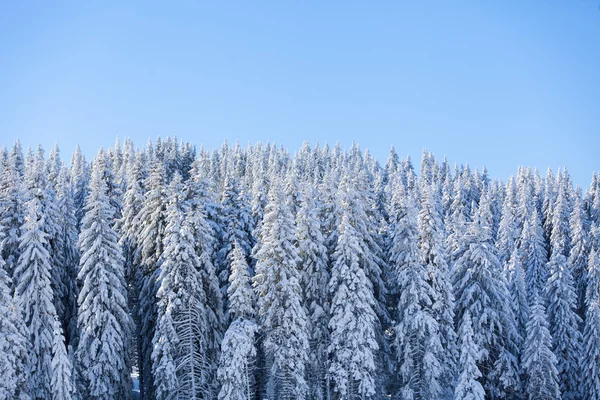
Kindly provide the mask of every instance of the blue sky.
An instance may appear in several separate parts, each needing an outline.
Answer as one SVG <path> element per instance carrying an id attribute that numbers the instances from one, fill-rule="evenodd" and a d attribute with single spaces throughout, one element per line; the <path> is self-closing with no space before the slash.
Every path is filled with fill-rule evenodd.
<path id="1" fill-rule="evenodd" d="M 26 146 L 40 143 L 48 150 L 57 139 L 66 158 L 78 142 L 90 157 L 101 146 L 111 146 L 116 136 L 132 138 L 140 146 L 150 138 L 172 135 L 214 149 L 226 138 L 229 142 L 274 141 L 293 151 L 304 141 L 348 145 L 354 140 L 384 161 L 392 143 L 399 153 L 419 158 L 423 147 L 452 162 L 488 167 L 492 176 L 506 179 L 522 164 L 543 169 L 567 165 L 576 183 L 587 186 L 592 172 L 600 167 L 600 0 L 448 1 L 214 2 L 192 1 L 99 2 L 0 2 L 0 147 L 19 137 Z"/>

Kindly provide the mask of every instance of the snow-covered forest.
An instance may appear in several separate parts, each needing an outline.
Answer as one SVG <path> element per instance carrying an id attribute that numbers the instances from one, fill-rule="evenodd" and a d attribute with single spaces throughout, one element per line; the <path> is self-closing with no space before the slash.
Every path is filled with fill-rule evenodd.
<path id="1" fill-rule="evenodd" d="M 490 179 L 487 170 L 451 165 L 424 150 L 419 166 L 391 149 L 388 160 L 378 160 L 354 144 L 350 149 L 304 144 L 295 154 L 271 144 L 227 145 L 211 151 L 167 137 L 137 148 L 129 139 L 86 159 L 78 147 L 70 159 L 55 146 L 46 154 L 42 148 L 23 150 L 19 142 L 0 151 L 0 399 L 115 400 L 131 398 L 134 378 L 142 400 L 345 399 L 600 399 L 600 177 L 593 175 L 588 189 L 575 187 L 566 169 L 540 171 L 520 166 L 507 182 Z"/>

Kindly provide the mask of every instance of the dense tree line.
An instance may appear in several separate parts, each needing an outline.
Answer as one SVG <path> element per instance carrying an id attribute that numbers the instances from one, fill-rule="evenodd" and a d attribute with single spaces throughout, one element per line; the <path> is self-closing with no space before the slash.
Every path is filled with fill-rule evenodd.
<path id="1" fill-rule="evenodd" d="M 138 377 L 142 400 L 233 399 L 523 399 L 600 400 L 600 177 L 594 174 L 589 189 L 575 188 L 566 169 L 544 174 L 523 166 L 506 183 L 490 179 L 486 169 L 472 171 L 467 164 L 453 167 L 424 150 L 418 174 L 409 158 L 401 159 L 392 147 L 385 165 L 354 145 L 348 150 L 304 144 L 294 156 L 275 145 L 223 146 L 213 152 L 168 138 L 137 149 L 129 139 L 97 154 L 90 163 L 77 147 L 69 166 L 62 159 L 57 145 L 46 156 L 42 148 L 24 151 L 18 141 L 0 154 L 0 399 L 109 400 L 130 398 L 133 375 Z"/>

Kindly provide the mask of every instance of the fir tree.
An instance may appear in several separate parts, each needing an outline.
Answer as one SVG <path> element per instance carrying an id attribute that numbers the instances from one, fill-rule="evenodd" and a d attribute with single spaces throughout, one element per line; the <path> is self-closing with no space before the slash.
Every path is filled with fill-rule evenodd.
<path id="1" fill-rule="evenodd" d="M 442 389 L 440 383 L 443 360 L 443 353 L 438 322 L 433 316 L 434 293 L 429 283 L 425 266 L 421 264 L 418 243 L 419 237 L 416 208 L 411 197 L 405 197 L 400 193 L 401 185 L 397 184 L 394 191 L 394 201 L 397 205 L 395 215 L 390 234 L 389 262 L 394 267 L 399 297 L 397 308 L 397 323 L 395 333 L 398 366 L 399 394 L 400 398 L 423 399 L 436 399 L 441 397 Z"/>
<path id="2" fill-rule="evenodd" d="M 577 301 L 573 277 L 562 248 L 564 240 L 552 230 L 552 255 L 548 267 L 550 274 L 546 289 L 546 293 L 548 304 L 548 319 L 554 346 L 553 350 L 557 360 L 557 367 L 562 399 L 579 399 L 579 368 L 578 357 L 582 340 L 580 330 L 581 318 L 576 314 Z M 556 217 L 552 228 L 556 229 L 561 225 Z M 554 212 L 560 212 L 561 207 L 556 207 Z"/>
<path id="3" fill-rule="evenodd" d="M 422 195 L 422 206 L 418 216 L 420 261 L 426 267 L 427 281 L 433 291 L 432 298 L 433 302 L 432 309 L 433 315 L 439 326 L 443 353 L 442 358 L 441 386 L 449 390 L 453 390 L 455 367 L 458 357 L 456 332 L 454 328 L 454 313 L 455 301 L 447 261 L 447 256 L 444 245 L 444 228 L 440 212 L 439 195 L 435 187 L 426 190 Z"/>
<path id="4" fill-rule="evenodd" d="M 50 256 L 46 247 L 47 243 L 47 234 L 43 231 L 44 221 L 40 199 L 36 197 L 32 197 L 27 204 L 28 213 L 21 231 L 21 252 L 15 274 L 18 278 L 16 285 L 16 291 L 31 347 L 28 372 L 29 386 L 29 394 L 34 399 L 44 399 L 51 398 L 52 392 L 51 388 L 52 368 L 51 362 L 53 341 L 54 323 L 57 317 L 53 302 L 53 294 L 51 286 L 51 275 Z"/>
<path id="5" fill-rule="evenodd" d="M 29 391 L 27 386 L 29 359 L 28 354 L 31 346 L 28 342 L 27 328 L 24 323 L 17 303 L 14 298 L 10 295 L 10 279 L 4 268 L 4 261 L 0 256 L 0 371 L 2 375 L 2 379 L 0 379 L 0 398 L 5 399 L 25 400 L 30 398 L 28 395 Z"/>
<path id="6" fill-rule="evenodd" d="M 527 336 L 524 344 L 522 360 L 522 365 L 527 378 L 526 391 L 528 400 L 557 400 L 561 399 L 558 380 L 557 361 L 552 349 L 552 337 L 549 330 L 544 306 L 540 298 L 536 296 L 533 299 L 529 319 L 527 325 Z"/>
<path id="7" fill-rule="evenodd" d="M 310 348 L 307 374 L 310 393 L 310 398 L 318 400 L 327 398 L 329 389 L 326 378 L 327 368 L 326 362 L 327 356 L 329 305 L 327 287 L 329 279 L 327 248 L 324 243 L 324 238 L 321 232 L 321 224 L 319 218 L 319 210 L 317 204 L 317 193 L 307 186 L 303 194 L 296 220 L 297 224 L 296 236 L 298 243 L 298 254 L 301 260 L 302 270 L 301 282 L 304 292 L 304 298 L 309 320 L 309 334 Z"/>
<path id="8" fill-rule="evenodd" d="M 582 380 L 582 398 L 588 400 L 595 400 L 600 399 L 600 306 L 597 300 L 592 300 L 587 310 L 585 326 L 583 337 L 583 341 L 582 352 L 580 358 L 580 368 Z"/>
<path id="9" fill-rule="evenodd" d="M 78 326 L 80 333 L 79 345 L 77 351 L 79 374 L 82 378 L 82 393 L 86 393 L 89 399 L 106 400 L 116 398 L 126 398 L 131 390 L 131 381 L 129 375 L 128 343 L 131 330 L 131 321 L 127 305 L 127 296 L 124 279 L 124 262 L 116 233 L 112 227 L 114 209 L 111 205 L 104 176 L 105 160 L 105 153 L 101 150 L 95 158 L 90 185 L 90 190 L 86 203 L 79 244 L 81 254 L 78 278 L 82 283 L 78 301 Z"/>
<path id="10" fill-rule="evenodd" d="M 264 335 L 264 347 L 269 373 L 266 393 L 269 398 L 288 399 L 300 399 L 305 397 L 308 388 L 305 379 L 305 367 L 307 362 L 309 345 L 306 309 L 304 308 L 300 283 L 300 272 L 297 265 L 299 260 L 296 249 L 293 244 L 295 237 L 295 229 L 292 215 L 283 197 L 283 190 L 279 179 L 274 179 L 269 190 L 269 202 L 265 210 L 259 241 L 259 249 L 256 253 L 256 270 L 255 283 L 258 296 L 259 318 L 259 326 Z"/>
<path id="11" fill-rule="evenodd" d="M 52 356 L 52 379 L 51 383 L 52 389 L 52 400 L 72 400 L 75 396 L 75 388 L 73 384 L 73 368 L 69 359 L 65 345 L 64 337 L 62 333 L 62 329 L 60 324 L 57 320 L 54 325 L 53 355 Z"/>
<path id="12" fill-rule="evenodd" d="M 141 344 L 140 349 L 140 394 L 143 399 L 152 399 L 154 395 L 154 388 L 152 368 L 152 342 L 154 335 L 154 324 L 157 319 L 156 294 L 158 287 L 156 280 L 158 275 L 157 268 L 163 249 L 163 242 L 165 227 L 166 194 L 164 165 L 160 159 L 153 159 L 150 173 L 144 183 L 146 190 L 144 202 L 138 214 L 138 220 L 137 247 L 134 261 L 142 266 L 142 272 L 139 284 L 139 298 L 140 340 Z"/>
<path id="13" fill-rule="evenodd" d="M 375 312 L 376 303 L 373 291 L 373 283 L 367 278 L 365 261 L 369 257 L 364 253 L 367 247 L 364 242 L 364 238 L 352 223 L 356 223 L 362 206 L 357 200 L 355 189 L 345 180 L 341 186 L 342 200 L 341 206 L 342 216 L 338 229 L 339 235 L 338 242 L 333 257 L 333 265 L 329 287 L 329 291 L 332 297 L 331 308 L 329 352 L 331 358 L 329 371 L 335 390 L 342 399 L 371 398 L 376 394 L 375 381 L 376 368 L 375 359 L 376 353 L 379 348 L 376 337 L 377 316 Z M 354 213 L 358 209 L 359 213 Z"/>
<path id="14" fill-rule="evenodd" d="M 531 301 L 536 296 L 544 297 L 545 293 L 545 286 L 548 278 L 547 261 L 547 253 L 543 235 L 543 231 L 538 216 L 537 211 L 533 211 L 530 217 L 525 222 L 521 237 L 520 250 L 522 254 L 526 275 L 527 292 Z"/>
<path id="15" fill-rule="evenodd" d="M 218 378 L 221 384 L 219 395 L 220 400 L 232 399 L 241 400 L 249 400 L 254 398 L 254 360 L 256 356 L 255 338 L 257 327 L 254 317 L 255 313 L 253 308 L 254 300 L 253 292 L 251 287 L 247 264 L 242 249 L 235 243 L 233 249 L 228 291 L 229 297 L 229 311 L 233 321 L 227 330 L 223 339 L 222 348 L 219 363 Z"/>
<path id="16" fill-rule="evenodd" d="M 158 279 L 159 287 L 157 294 L 157 319 L 153 342 L 154 348 L 152 353 L 154 381 L 156 386 L 156 398 L 160 400 L 175 398 L 189 399 L 210 397 L 210 387 L 207 374 L 209 360 L 205 357 L 208 343 L 206 301 L 200 270 L 202 266 L 199 258 L 195 251 L 193 226 L 185 216 L 186 211 L 181 197 L 184 193 L 179 174 L 175 173 L 170 189 L 171 200 L 167 208 L 167 226 L 165 232 L 161 266 Z"/>
<path id="17" fill-rule="evenodd" d="M 485 396 L 484 388 L 478 380 L 482 375 L 477 365 L 478 361 L 482 356 L 483 351 L 477 345 L 474 341 L 470 314 L 467 310 L 463 316 L 461 325 L 458 334 L 461 341 L 461 351 L 459 363 L 460 368 L 460 372 L 454 395 L 454 400 L 483 400 Z"/>

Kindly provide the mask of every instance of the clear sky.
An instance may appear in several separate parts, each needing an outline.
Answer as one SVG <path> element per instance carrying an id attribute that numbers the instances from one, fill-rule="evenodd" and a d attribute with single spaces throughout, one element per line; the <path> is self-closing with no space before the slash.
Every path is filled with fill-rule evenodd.
<path id="1" fill-rule="evenodd" d="M 404 1 L 225 1 L 90 1 L 0 1 L 0 147 L 19 137 L 25 146 L 41 144 L 48 150 L 57 140 L 67 160 L 77 142 L 90 157 L 101 146 L 111 146 L 116 136 L 132 138 L 139 146 L 151 138 L 172 135 L 213 149 L 223 142 L 274 141 L 295 152 L 303 141 L 348 145 L 354 140 L 384 161 L 392 143 L 401 155 L 409 154 L 418 160 L 424 147 L 455 164 L 467 162 L 473 167 L 487 165 L 491 176 L 507 179 L 522 164 L 544 169 L 566 165 L 576 183 L 588 186 L 592 171 L 600 169 L 600 0 Z"/>

